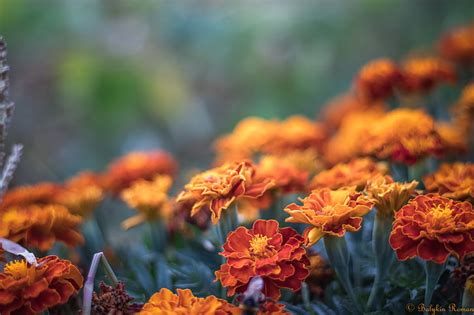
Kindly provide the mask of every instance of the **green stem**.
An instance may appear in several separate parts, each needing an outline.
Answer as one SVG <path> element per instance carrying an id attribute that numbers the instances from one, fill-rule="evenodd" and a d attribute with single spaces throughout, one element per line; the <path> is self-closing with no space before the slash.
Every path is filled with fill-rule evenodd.
<path id="1" fill-rule="evenodd" d="M 393 252 L 389 245 L 389 237 L 390 235 L 393 217 L 390 215 L 385 216 L 381 214 L 377 213 L 374 219 L 374 223 L 372 240 L 372 244 L 375 257 L 375 262 L 376 270 L 374 282 L 371 291 L 367 305 L 369 311 L 374 309 L 380 295 L 385 278 L 393 259 Z"/>
<path id="2" fill-rule="evenodd" d="M 334 269 L 344 289 L 349 296 L 356 308 L 359 313 L 362 313 L 362 310 L 355 293 L 350 280 L 349 273 L 349 262 L 350 258 L 346 242 L 344 237 L 338 237 L 326 235 L 323 240 L 326 251 L 330 264 Z"/>
<path id="3" fill-rule="evenodd" d="M 428 309 L 431 303 L 434 290 L 442 274 L 445 269 L 445 264 L 438 264 L 431 261 L 425 261 L 426 284 L 424 302 L 425 308 Z M 424 314 L 428 314 L 427 310 Z"/>
<path id="4" fill-rule="evenodd" d="M 149 221 L 148 223 L 150 230 L 150 234 L 152 245 L 153 250 L 157 252 L 163 252 L 166 246 L 167 242 L 167 235 L 166 226 L 162 220 L 158 220 L 154 221 Z"/>

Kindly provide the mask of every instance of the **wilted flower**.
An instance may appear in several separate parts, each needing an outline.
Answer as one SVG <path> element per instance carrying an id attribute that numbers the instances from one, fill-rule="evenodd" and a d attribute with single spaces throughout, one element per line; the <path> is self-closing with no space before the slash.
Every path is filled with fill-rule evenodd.
<path id="1" fill-rule="evenodd" d="M 127 229 L 146 220 L 151 221 L 159 219 L 168 219 L 171 215 L 173 210 L 171 202 L 168 196 L 168 192 L 172 183 L 171 177 L 166 175 L 158 175 L 151 181 L 143 180 L 143 179 L 135 181 L 130 187 L 123 190 L 120 196 L 127 204 L 131 208 L 138 210 L 140 214 L 124 221 L 124 227 Z"/>
<path id="2" fill-rule="evenodd" d="M 221 281 L 222 285 L 228 288 L 227 294 L 231 296 L 245 291 L 251 279 L 256 276 L 260 276 L 264 280 L 263 295 L 275 299 L 280 298 L 280 288 L 288 288 L 294 291 L 299 290 L 302 282 L 309 274 L 307 269 L 309 262 L 303 245 L 304 239 L 291 228 L 279 228 L 278 222 L 274 220 L 256 220 L 251 230 L 241 226 L 227 236 L 227 240 L 223 247 L 224 251 L 220 254 L 225 257 L 226 261 L 216 273 L 217 279 Z"/>
<path id="3" fill-rule="evenodd" d="M 68 261 L 59 258 L 55 256 L 48 256 L 38 259 L 38 266 L 31 265 L 24 260 L 10 262 L 6 264 L 2 273 L 0 273 L 0 314 L 5 315 L 16 314 L 20 315 L 38 314 L 54 306 L 66 303 L 72 295 L 76 294 L 83 284 L 83 279 L 78 269 Z"/>
<path id="4" fill-rule="evenodd" d="M 158 151 L 142 152 L 133 152 L 126 155 L 115 161 L 110 164 L 107 171 L 104 175 L 104 181 L 108 190 L 115 194 L 128 187 L 135 181 L 139 179 L 149 180 L 160 174 L 173 176 L 177 169 L 177 163 L 169 153 L 157 150 Z"/>
<path id="5" fill-rule="evenodd" d="M 174 294 L 169 290 L 163 287 L 160 291 L 152 295 L 152 296 L 139 313 L 141 315 L 178 315 L 201 314 L 213 314 L 218 315 L 237 314 L 238 308 L 230 304 L 226 301 L 219 299 L 214 296 L 210 296 L 203 298 L 195 297 L 190 289 L 177 289 L 177 294 Z"/>
<path id="6" fill-rule="evenodd" d="M 456 72 L 454 67 L 449 63 L 438 58 L 432 57 L 421 57 L 417 58 L 411 58 L 405 61 L 402 66 L 402 79 L 400 83 L 400 89 L 407 93 L 425 93 L 431 90 L 441 83 L 454 83 L 456 80 Z"/>
<path id="7" fill-rule="evenodd" d="M 291 216 L 285 221 L 296 223 L 303 223 L 311 225 L 305 231 L 306 240 L 309 245 L 313 245 L 322 237 L 327 234 L 334 236 L 342 237 L 346 231 L 353 232 L 358 231 L 362 225 L 362 217 L 368 213 L 372 209 L 373 204 L 370 200 L 360 193 L 356 192 L 352 189 L 331 190 L 327 188 L 312 191 L 305 199 L 300 199 L 303 205 L 298 205 L 294 203 L 289 205 L 283 210 Z"/>
<path id="8" fill-rule="evenodd" d="M 211 214 L 211 219 L 214 224 L 218 223 L 222 210 L 228 209 L 233 202 L 251 199 L 256 199 L 262 197 L 266 191 L 275 185 L 272 179 L 257 179 L 255 172 L 255 166 L 250 162 L 247 161 L 243 162 L 228 163 L 201 173 L 193 177 L 189 183 L 185 185 L 185 190 L 181 192 L 177 198 L 177 202 L 184 202 L 193 201 L 191 215 L 195 215 L 202 207 L 209 207 Z"/>
<path id="9" fill-rule="evenodd" d="M 443 57 L 450 60 L 460 63 L 470 63 L 474 61 L 474 24 L 465 26 L 454 29 L 442 36 L 438 44 L 438 49 Z"/>
<path id="10" fill-rule="evenodd" d="M 387 175 L 377 177 L 368 181 L 366 191 L 369 197 L 374 201 L 374 205 L 379 213 L 387 216 L 392 215 L 408 202 L 409 199 L 414 195 L 418 182 L 414 180 L 410 182 L 404 183 L 395 182 L 392 177 Z"/>
<path id="11" fill-rule="evenodd" d="M 311 180 L 310 187 L 312 189 L 327 188 L 334 190 L 345 187 L 350 187 L 355 186 L 357 190 L 361 190 L 366 186 L 367 181 L 377 176 L 386 174 L 388 171 L 387 165 L 383 163 L 378 163 L 369 158 L 360 158 L 352 160 L 348 163 L 341 163 L 336 165 L 330 169 L 320 172 Z"/>
<path id="12" fill-rule="evenodd" d="M 138 313 L 144 305 L 140 303 L 133 303 L 134 298 L 133 298 L 127 293 L 123 282 L 120 282 L 114 287 L 106 285 L 103 281 L 99 283 L 100 293 L 93 292 L 91 315 L 132 315 Z"/>
<path id="13" fill-rule="evenodd" d="M 386 99 L 392 96 L 396 87 L 399 83 L 401 79 L 401 72 L 397 65 L 389 59 L 377 59 L 366 64 L 359 72 L 355 79 L 355 89 L 358 96 L 367 101 L 377 101 Z"/>
<path id="14" fill-rule="evenodd" d="M 322 256 L 315 252 L 311 252 L 307 255 L 309 256 L 310 264 L 309 268 L 310 274 L 306 280 L 310 290 L 314 295 L 319 297 L 323 297 L 325 289 L 329 283 L 333 280 L 334 276 L 334 272 Z"/>
<path id="15" fill-rule="evenodd" d="M 474 163 L 465 163 L 457 162 L 452 164 L 442 164 L 438 170 L 434 173 L 424 177 L 423 181 L 427 190 L 431 192 L 436 192 L 445 197 L 461 200 L 466 200 L 470 198 L 474 198 Z"/>
<path id="16" fill-rule="evenodd" d="M 435 128 L 434 122 L 432 118 L 424 112 L 420 110 L 404 109 L 396 109 L 386 114 L 370 127 L 363 142 L 363 150 L 366 154 L 373 155 L 380 159 L 389 159 L 393 161 L 408 164 L 412 164 L 429 155 L 439 155 L 444 149 L 441 139 Z"/>
<path id="17" fill-rule="evenodd" d="M 462 259 L 466 254 L 474 251 L 474 240 L 472 236 L 474 233 L 474 212 L 472 204 L 465 202 L 459 202 L 434 194 L 417 196 L 395 214 L 395 219 L 389 241 L 391 246 L 395 250 L 399 260 L 405 260 L 417 256 L 425 260 L 433 261 L 439 264 L 444 263 L 450 254 Z"/>
<path id="18" fill-rule="evenodd" d="M 300 169 L 297 164 L 293 163 L 294 162 L 284 156 L 266 155 L 261 158 L 259 163 L 257 166 L 257 177 L 263 180 L 267 178 L 272 178 L 275 182 L 275 188 L 284 192 L 300 192 L 305 190 L 308 178 L 308 171 Z"/>
<path id="19" fill-rule="evenodd" d="M 50 250 L 56 241 L 60 241 L 71 247 L 74 247 L 83 243 L 84 241 L 83 237 L 79 231 L 79 227 L 82 222 L 82 217 L 71 214 L 65 206 L 54 204 L 48 204 L 46 205 L 31 205 L 23 207 L 15 207 L 9 208 L 0 212 L 0 237 L 6 238 L 29 247 L 33 247 L 43 251 Z"/>

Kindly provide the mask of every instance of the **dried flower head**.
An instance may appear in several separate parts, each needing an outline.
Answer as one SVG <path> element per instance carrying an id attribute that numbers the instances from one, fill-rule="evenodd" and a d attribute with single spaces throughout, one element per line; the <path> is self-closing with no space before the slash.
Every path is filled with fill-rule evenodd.
<path id="1" fill-rule="evenodd" d="M 255 172 L 255 166 L 250 162 L 246 161 L 242 162 L 228 163 L 216 168 L 201 173 L 193 177 L 189 183 L 185 185 L 185 190 L 181 192 L 177 198 L 177 202 L 185 202 L 192 201 L 192 206 L 191 215 L 195 215 L 202 207 L 209 207 L 211 214 L 211 219 L 214 224 L 218 223 L 222 211 L 228 209 L 233 202 L 251 199 L 256 199 L 262 197 L 266 191 L 275 185 L 273 179 L 257 179 Z"/>
<path id="2" fill-rule="evenodd" d="M 312 294 L 320 298 L 324 296 L 325 289 L 329 283 L 333 280 L 334 276 L 334 271 L 330 267 L 324 258 L 316 252 L 310 252 L 309 255 L 310 264 L 309 268 L 310 274 L 306 280 L 306 284 L 307 283 Z"/>
<path id="3" fill-rule="evenodd" d="M 126 292 L 124 283 L 120 282 L 114 287 L 106 285 L 103 281 L 99 283 L 100 291 L 97 295 L 96 291 L 93 293 L 91 315 L 132 315 L 138 313 L 142 308 L 144 304 L 138 303 L 133 303 L 134 299 Z"/>
<path id="4" fill-rule="evenodd" d="M 423 181 L 427 190 L 431 192 L 436 192 L 445 197 L 462 200 L 474 199 L 474 163 L 465 163 L 457 162 L 450 164 L 442 164 L 438 170 L 434 173 L 424 177 Z"/>
<path id="5" fill-rule="evenodd" d="M 77 293 L 83 284 L 83 278 L 77 268 L 68 261 L 59 258 L 55 256 L 48 256 L 38 259 L 38 266 L 31 265 L 24 260 L 10 262 L 6 264 L 2 273 L 0 273 L 0 313 L 3 315 L 17 314 L 28 315 L 38 314 L 54 306 L 66 303 L 71 296 Z"/>
<path id="6" fill-rule="evenodd" d="M 334 190 L 345 187 L 351 187 L 355 186 L 357 190 L 362 190 L 366 185 L 368 180 L 378 176 L 386 174 L 388 171 L 388 166 L 384 163 L 376 162 L 369 158 L 352 159 L 349 163 L 341 163 L 336 165 L 330 169 L 320 172 L 311 180 L 310 187 L 312 189 L 327 188 Z"/>
<path id="7" fill-rule="evenodd" d="M 438 44 L 438 49 L 442 56 L 447 59 L 460 63 L 470 63 L 474 61 L 474 24 L 465 26 L 454 29 L 447 33 L 443 35 Z"/>
<path id="8" fill-rule="evenodd" d="M 418 184 L 415 180 L 410 182 L 404 183 L 395 182 L 392 177 L 387 175 L 377 177 L 368 181 L 366 189 L 367 194 L 374 202 L 374 206 L 376 207 L 379 214 L 387 216 L 392 215 L 408 202 L 411 197 L 415 194 L 415 190 Z"/>
<path id="9" fill-rule="evenodd" d="M 43 251 L 50 250 L 56 241 L 61 242 L 71 247 L 77 246 L 83 243 L 84 239 L 79 230 L 80 224 L 83 222 L 81 217 L 70 213 L 64 206 L 55 204 L 50 204 L 46 205 L 32 205 L 24 207 L 15 207 L 0 211 L 0 237 L 6 238 L 18 243 L 24 244 L 27 247 L 33 247 Z"/>
<path id="10" fill-rule="evenodd" d="M 167 152 L 156 150 L 158 151 L 142 152 L 132 152 L 115 161 L 110 164 L 106 173 L 104 176 L 104 181 L 108 190 L 115 194 L 128 187 L 135 181 L 139 179 L 149 180 L 160 174 L 173 176 L 177 169 L 177 164 L 173 157 Z"/>
<path id="11" fill-rule="evenodd" d="M 362 225 L 362 217 L 368 213 L 372 209 L 373 204 L 368 198 L 352 189 L 331 190 L 327 188 L 312 191 L 305 199 L 300 199 L 303 205 L 298 205 L 294 203 L 289 205 L 283 210 L 291 216 L 285 221 L 295 223 L 303 223 L 311 225 L 305 231 L 305 235 L 308 245 L 313 245 L 322 237 L 327 234 L 334 236 L 342 237 L 346 231 L 353 232 L 358 231 Z"/>
<path id="12" fill-rule="evenodd" d="M 304 239 L 291 228 L 279 228 L 278 222 L 274 220 L 256 220 L 251 230 L 241 226 L 234 231 L 228 234 L 226 242 L 223 247 L 224 251 L 220 254 L 225 257 L 226 261 L 216 273 L 217 279 L 221 281 L 222 285 L 228 288 L 228 296 L 244 292 L 253 277 L 260 276 L 265 283 L 262 292 L 265 296 L 275 299 L 280 298 L 280 288 L 288 288 L 294 291 L 299 290 L 302 282 L 309 274 L 307 269 L 309 262 L 303 244 Z"/>
<path id="13" fill-rule="evenodd" d="M 432 57 L 421 57 L 417 58 L 412 58 L 405 61 L 402 66 L 402 78 L 400 85 L 401 90 L 407 93 L 427 93 L 441 83 L 448 83 L 453 84 L 456 80 L 456 70 L 451 64 L 438 58 Z"/>
<path id="14" fill-rule="evenodd" d="M 474 251 L 474 210 L 472 204 L 465 202 L 459 202 L 434 194 L 417 196 L 395 214 L 395 219 L 389 241 L 391 246 L 395 250 L 399 260 L 405 260 L 417 256 L 425 260 L 433 261 L 439 264 L 444 263 L 450 254 L 462 259 L 467 254 Z"/>
<path id="15" fill-rule="evenodd" d="M 464 285 L 469 277 L 474 275 L 474 253 L 467 254 L 461 261 L 459 265 L 451 272 L 448 280 L 445 285 L 442 289 L 442 294 L 446 296 L 451 301 L 458 301 L 464 289 Z"/>
<path id="16" fill-rule="evenodd" d="M 397 65 L 389 59 L 377 59 L 366 64 L 359 72 L 355 79 L 355 89 L 358 96 L 367 101 L 377 101 L 386 99 L 392 96 L 401 79 L 401 72 Z"/>

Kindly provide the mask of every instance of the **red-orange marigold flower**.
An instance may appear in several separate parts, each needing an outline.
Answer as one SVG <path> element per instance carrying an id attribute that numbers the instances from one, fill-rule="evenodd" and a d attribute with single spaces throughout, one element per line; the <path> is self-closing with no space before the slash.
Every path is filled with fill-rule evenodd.
<path id="1" fill-rule="evenodd" d="M 460 63 L 469 63 L 474 61 L 474 24 L 469 25 L 461 27 L 454 29 L 442 36 L 438 44 L 438 49 L 443 57 L 450 60 Z"/>
<path id="2" fill-rule="evenodd" d="M 384 163 L 378 163 L 369 158 L 359 158 L 343 164 L 338 164 L 330 169 L 320 172 L 311 180 L 310 187 L 311 189 L 328 188 L 335 190 L 340 188 L 356 186 L 356 190 L 362 190 L 366 185 L 368 180 L 377 176 L 386 174 L 388 171 L 388 166 Z"/>
<path id="3" fill-rule="evenodd" d="M 397 65 L 389 59 L 377 59 L 366 64 L 359 72 L 355 80 L 355 88 L 358 96 L 365 100 L 372 101 L 376 101 L 385 99 L 393 95 L 395 87 L 398 85 L 401 78 L 401 72 Z"/>
<path id="4" fill-rule="evenodd" d="M 12 207 L 26 206 L 33 204 L 46 204 L 53 203 L 56 195 L 61 189 L 61 186 L 53 183 L 45 182 L 32 185 L 19 186 L 9 190 L 7 192 L 4 196 L 0 206 L 1 209 L 6 209 Z"/>
<path id="5" fill-rule="evenodd" d="M 462 259 L 466 254 L 474 251 L 474 210 L 472 205 L 468 202 L 460 202 L 440 196 L 437 194 L 429 194 L 417 196 L 395 214 L 395 219 L 389 241 L 391 246 L 395 250 L 399 260 L 405 260 L 417 256 L 425 260 L 433 261 L 439 264 L 444 263 L 450 254 Z"/>
<path id="6" fill-rule="evenodd" d="M 29 265 L 25 260 L 17 261 L 12 261 L 5 266 L 3 271 L 0 275 L 0 313 L 3 315 L 28 315 L 38 314 L 54 306 L 66 303 L 72 295 L 76 294 L 83 284 L 83 278 L 78 270 L 71 262 L 59 258 L 55 256 L 48 256 L 38 259 L 38 266 Z"/>
<path id="7" fill-rule="evenodd" d="M 362 225 L 362 217 L 372 210 L 373 203 L 365 196 L 350 189 L 331 190 L 327 188 L 315 190 L 304 199 L 300 199 L 303 205 L 298 205 L 294 203 L 289 205 L 283 210 L 291 216 L 285 221 L 296 223 L 303 223 L 311 225 L 305 231 L 306 240 L 309 245 L 315 244 L 318 240 L 326 234 L 334 236 L 342 237 L 346 231 L 353 232 L 358 231 Z"/>
<path id="8" fill-rule="evenodd" d="M 136 180 L 141 179 L 149 180 L 157 175 L 161 174 L 173 176 L 177 170 L 177 164 L 173 157 L 167 152 L 156 150 L 157 151 L 143 152 L 133 152 L 126 155 L 113 162 L 109 165 L 108 169 L 104 176 L 105 184 L 108 190 L 115 194 L 128 187 Z"/>
<path id="9" fill-rule="evenodd" d="M 261 158 L 257 167 L 257 177 L 263 180 L 267 178 L 272 178 L 275 182 L 275 187 L 285 193 L 292 192 L 300 192 L 305 190 L 308 178 L 308 171 L 300 169 L 293 161 L 282 156 L 266 155 Z"/>
<path id="10" fill-rule="evenodd" d="M 400 85 L 401 90 L 408 93 L 424 93 L 431 90 L 441 83 L 455 83 L 456 79 L 456 70 L 451 64 L 438 58 L 430 57 L 420 57 L 418 58 L 412 58 L 405 61 L 402 66 L 402 78 Z"/>
<path id="11" fill-rule="evenodd" d="M 438 170 L 432 174 L 425 176 L 423 181 L 427 190 L 431 192 L 436 192 L 445 197 L 461 200 L 474 199 L 474 163 L 465 163 L 457 162 L 452 164 L 442 164 Z"/>
<path id="12" fill-rule="evenodd" d="M 280 297 L 280 288 L 288 288 L 294 291 L 301 289 L 301 283 L 308 275 L 309 260 L 306 255 L 306 251 L 303 246 L 304 240 L 293 228 L 279 228 L 278 222 L 274 220 L 256 220 L 251 230 L 242 226 L 228 234 L 226 242 L 223 247 L 224 251 L 220 254 L 225 257 L 226 261 L 216 273 L 217 279 L 221 281 L 222 285 L 228 288 L 228 296 L 245 291 L 251 279 L 256 276 L 261 276 L 264 282 L 263 295 L 275 299 Z"/>
<path id="13" fill-rule="evenodd" d="M 202 208 L 208 206 L 212 214 L 211 219 L 214 224 L 218 223 L 222 211 L 228 209 L 231 204 L 236 201 L 243 201 L 262 197 L 266 191 L 274 186 L 274 181 L 271 179 L 258 179 L 255 175 L 255 168 L 251 162 L 246 161 L 242 162 L 228 163 L 222 166 L 208 170 L 193 177 L 189 183 L 185 185 L 185 190 L 181 192 L 177 198 L 177 202 L 184 202 L 193 201 L 191 215 L 195 214 Z"/>

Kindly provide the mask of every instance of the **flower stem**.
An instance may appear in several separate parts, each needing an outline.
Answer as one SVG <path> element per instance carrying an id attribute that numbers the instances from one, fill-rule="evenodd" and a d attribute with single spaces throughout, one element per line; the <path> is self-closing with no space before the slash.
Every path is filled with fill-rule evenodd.
<path id="1" fill-rule="evenodd" d="M 445 269 L 445 264 L 438 264 L 431 261 L 425 261 L 426 284 L 424 301 L 425 309 L 429 309 L 434 291 L 435 288 L 442 274 Z M 428 314 L 427 310 L 424 314 Z"/>
<path id="2" fill-rule="evenodd" d="M 362 310 L 352 286 L 349 275 L 349 262 L 350 258 L 346 242 L 344 237 L 338 237 L 326 235 L 324 238 L 324 244 L 329 261 L 331 265 L 334 269 L 344 289 L 349 296 L 359 313 L 362 313 Z"/>
<path id="3" fill-rule="evenodd" d="M 374 223 L 372 240 L 372 244 L 375 257 L 375 262 L 376 270 L 374 282 L 371 291 L 367 305 L 369 311 L 375 308 L 375 305 L 380 295 L 385 276 L 389 269 L 393 259 L 393 252 L 390 248 L 388 239 L 390 235 L 393 217 L 390 215 L 384 215 L 377 213 L 374 219 Z"/>

